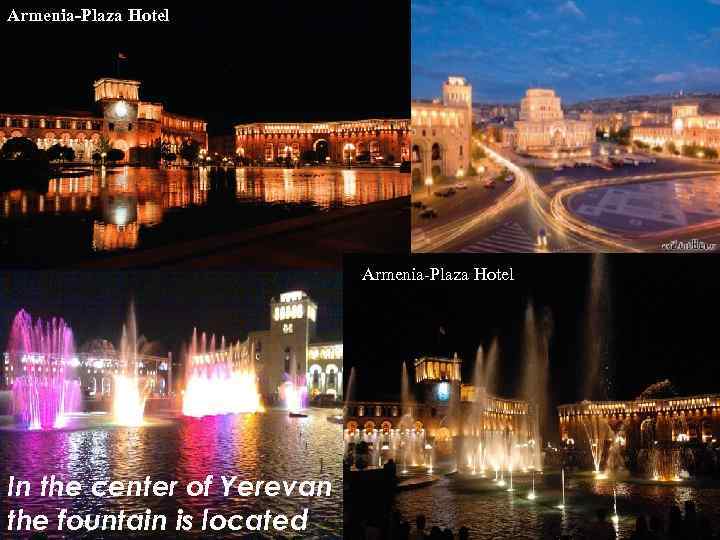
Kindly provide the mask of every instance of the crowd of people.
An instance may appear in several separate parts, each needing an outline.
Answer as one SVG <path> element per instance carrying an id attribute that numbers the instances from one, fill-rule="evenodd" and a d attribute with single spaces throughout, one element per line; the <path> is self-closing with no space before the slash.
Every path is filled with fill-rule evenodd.
<path id="1" fill-rule="evenodd" d="M 442 529 L 439 526 L 427 527 L 426 517 L 422 514 L 416 515 L 414 527 L 408 521 L 403 519 L 400 512 L 396 511 L 392 513 L 388 522 L 384 523 L 369 522 L 363 525 L 364 533 L 362 536 L 366 540 L 422 540 L 426 539 L 437 540 L 466 540 L 470 538 L 469 531 L 466 527 L 461 527 L 455 535 L 452 530 L 448 528 Z"/>
<path id="2" fill-rule="evenodd" d="M 708 520 L 698 513 L 694 502 L 686 500 L 683 513 L 677 505 L 670 506 L 667 519 L 657 515 L 647 516 L 641 515 L 636 518 L 634 531 L 629 536 L 629 540 L 705 540 L 720 539 L 720 534 L 716 537 Z M 399 511 L 394 511 L 384 522 L 370 521 L 363 524 L 361 534 L 356 536 L 365 540 L 466 540 L 472 537 L 467 527 L 460 527 L 455 533 L 451 529 L 435 526 L 429 527 L 425 515 L 421 514 L 417 515 L 413 524 L 403 518 Z M 554 536 L 560 540 L 617 540 L 618 530 L 611 520 L 607 508 L 599 508 L 595 518 L 581 534 Z"/>

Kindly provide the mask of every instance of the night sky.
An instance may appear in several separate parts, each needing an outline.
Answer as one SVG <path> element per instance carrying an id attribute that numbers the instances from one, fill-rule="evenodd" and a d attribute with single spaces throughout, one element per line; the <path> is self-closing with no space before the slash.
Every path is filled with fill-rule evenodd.
<path id="1" fill-rule="evenodd" d="M 299 121 L 356 119 L 372 117 L 409 117 L 409 2 L 402 0 L 354 3 L 329 1 L 309 2 L 277 1 L 227 3 L 221 8 L 208 8 L 196 3 L 183 8 L 178 2 L 170 10 L 172 24 L 8 24 L 4 9 L 0 30 L 4 43 L 14 45 L 3 54 L 4 83 L 0 89 L 0 112 L 45 112 L 49 110 L 90 110 L 93 98 L 92 81 L 103 76 L 115 76 L 118 51 L 127 54 L 127 61 L 122 62 L 120 76 L 141 80 L 141 100 L 162 101 L 170 112 L 199 116 L 208 120 L 210 133 L 229 133 L 235 123 L 258 121 Z"/>
<path id="2" fill-rule="evenodd" d="M 518 101 L 529 86 L 546 86 L 556 89 L 565 102 L 573 102 L 591 98 L 684 91 L 718 91 L 720 84 L 720 0 L 638 0 L 630 2 L 622 0 L 412 0 L 412 94 L 414 98 L 431 98 L 440 94 L 440 83 L 450 74 L 466 75 L 472 84 L 475 101 L 505 102 Z"/>
<path id="3" fill-rule="evenodd" d="M 493 336 L 499 336 L 500 394 L 506 397 L 516 396 L 520 385 L 521 347 L 525 305 L 532 298 L 537 316 L 549 310 L 552 316 L 554 332 L 550 343 L 549 378 L 551 412 L 557 404 L 580 401 L 586 373 L 585 334 L 591 261 L 590 255 L 556 255 L 549 257 L 534 255 L 467 257 L 431 257 L 423 256 L 373 263 L 374 270 L 401 270 L 441 263 L 450 268 L 470 270 L 475 263 L 490 268 L 511 265 L 515 271 L 515 282 L 367 282 L 359 279 L 369 260 L 353 256 L 345 261 L 345 376 L 356 367 L 355 399 L 399 399 L 402 361 L 411 366 L 414 359 L 424 355 L 450 356 L 455 352 L 464 359 L 464 382 L 470 382 L 478 344 L 487 349 Z M 712 312 L 720 303 L 720 260 L 713 257 L 654 255 L 606 255 L 606 292 L 610 306 L 608 318 L 608 357 L 616 369 L 612 399 L 633 399 L 649 385 L 669 377 L 680 394 L 720 392 L 716 377 L 710 377 L 717 362 L 717 321 Z"/>
<path id="4" fill-rule="evenodd" d="M 283 292 L 300 289 L 308 293 L 318 304 L 317 334 L 324 340 L 342 339 L 342 277 L 338 272 L 219 272 L 183 273 L 143 271 L 139 272 L 64 273 L 60 272 L 7 272 L 0 275 L 0 342 L 4 350 L 15 313 L 21 308 L 45 319 L 54 316 L 63 317 L 73 329 L 77 347 L 94 338 L 109 339 L 118 349 L 122 329 L 127 317 L 129 302 L 134 298 L 139 334 L 156 343 L 161 355 L 171 350 L 176 357 L 191 338 L 193 327 L 234 340 L 245 338 L 248 331 L 269 329 L 270 320 L 269 301 Z"/>

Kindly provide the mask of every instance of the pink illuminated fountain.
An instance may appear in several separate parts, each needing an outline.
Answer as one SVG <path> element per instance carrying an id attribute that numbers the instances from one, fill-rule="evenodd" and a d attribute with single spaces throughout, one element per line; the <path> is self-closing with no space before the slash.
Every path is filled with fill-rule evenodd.
<path id="1" fill-rule="evenodd" d="M 186 362 L 186 385 L 183 397 L 183 414 L 187 416 L 200 417 L 225 414 L 263 412 L 263 408 L 258 389 L 254 360 L 242 343 L 226 345 L 223 337 L 217 349 L 214 334 L 208 344 L 206 334 L 202 333 L 198 344 L 197 330 L 194 331 Z"/>
<path id="2" fill-rule="evenodd" d="M 46 322 L 39 319 L 33 321 L 31 315 L 24 310 L 20 310 L 15 316 L 12 326 L 7 350 L 12 371 L 12 397 L 13 411 L 18 423 L 23 427 L 31 430 L 60 428 L 66 426 L 68 414 L 80 410 L 80 382 L 73 372 L 78 363 L 75 355 L 73 334 L 71 329 L 62 318 L 54 318 Z"/>
<path id="3" fill-rule="evenodd" d="M 294 358 L 290 358 L 290 372 L 284 375 L 286 380 L 278 389 L 280 397 L 291 417 L 303 417 L 308 416 L 301 412 L 306 407 L 307 401 L 307 389 L 305 376 L 298 373 L 297 364 Z"/>

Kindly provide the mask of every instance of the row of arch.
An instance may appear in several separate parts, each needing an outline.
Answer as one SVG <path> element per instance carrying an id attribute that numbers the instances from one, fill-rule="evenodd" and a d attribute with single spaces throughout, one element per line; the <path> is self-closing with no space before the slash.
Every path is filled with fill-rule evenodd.
<path id="1" fill-rule="evenodd" d="M 308 380 L 310 388 L 311 394 L 331 394 L 336 396 L 340 394 L 341 376 L 340 368 L 334 364 L 327 364 L 323 370 L 323 367 L 317 364 L 314 364 L 309 367 L 308 372 L 309 375 Z"/>
<path id="2" fill-rule="evenodd" d="M 113 378 L 104 376 L 100 377 L 94 376 L 85 382 L 85 388 L 88 394 L 93 397 L 102 397 L 112 395 L 113 387 Z M 161 393 L 165 393 L 167 384 L 165 378 L 159 377 L 158 381 L 151 377 L 147 382 L 148 389 L 153 393 L 156 389 Z"/>
<path id="3" fill-rule="evenodd" d="M 368 154 L 372 160 L 383 157 L 382 152 L 382 146 L 379 140 L 372 140 L 367 142 L 360 140 L 359 141 L 342 143 L 341 152 L 337 157 L 344 160 L 355 160 L 359 155 Z M 279 158 L 300 159 L 302 149 L 299 142 L 293 141 L 270 142 L 266 141 L 262 147 L 262 157 L 267 163 Z M 322 162 L 331 156 L 332 147 L 327 139 L 320 138 L 313 142 L 312 149 L 316 154 L 316 160 Z M 241 141 L 237 149 L 237 153 L 242 156 L 248 156 L 249 151 Z M 407 153 L 407 146 L 401 150 L 401 154 Z M 260 156 L 249 156 L 256 158 Z"/>

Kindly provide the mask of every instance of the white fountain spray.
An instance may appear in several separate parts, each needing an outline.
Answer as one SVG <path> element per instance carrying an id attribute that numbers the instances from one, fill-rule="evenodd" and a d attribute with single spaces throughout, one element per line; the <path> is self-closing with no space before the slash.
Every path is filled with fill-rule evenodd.
<path id="1" fill-rule="evenodd" d="M 562 491 L 562 502 L 558 507 L 558 508 L 563 509 L 565 509 L 565 483 L 564 468 L 562 468 L 561 471 Z"/>
<path id="2" fill-rule="evenodd" d="M 613 512 L 612 521 L 617 525 L 619 521 L 619 517 L 617 511 L 617 498 L 616 489 L 617 488 L 613 487 Z"/>
<path id="3" fill-rule="evenodd" d="M 536 500 L 535 487 L 534 472 L 535 474 L 534 468 L 531 472 L 532 476 L 532 489 L 530 493 L 528 495 L 528 499 L 531 500 Z"/>
<path id="4" fill-rule="evenodd" d="M 143 425 L 143 420 L 147 389 L 145 384 L 140 380 L 138 365 L 138 336 L 134 305 L 132 301 L 129 307 L 127 323 L 123 326 L 122 332 L 120 352 L 122 371 L 114 376 L 113 400 L 113 418 L 115 424 L 125 426 L 139 426 Z"/>

